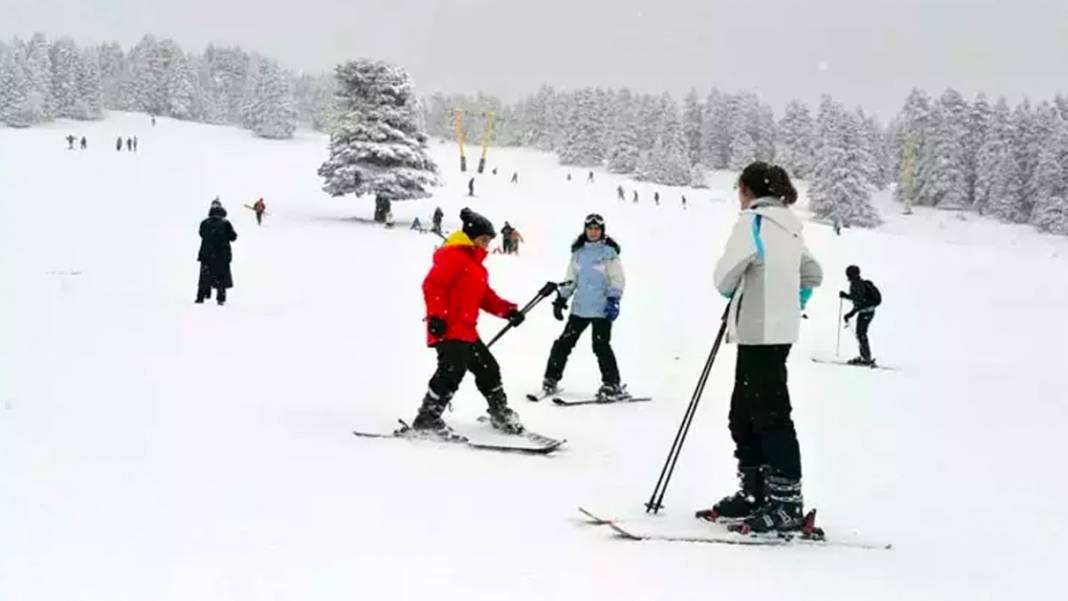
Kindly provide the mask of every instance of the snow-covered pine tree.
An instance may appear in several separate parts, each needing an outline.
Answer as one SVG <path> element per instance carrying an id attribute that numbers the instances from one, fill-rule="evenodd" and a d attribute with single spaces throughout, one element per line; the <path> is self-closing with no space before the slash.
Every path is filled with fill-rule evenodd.
<path id="1" fill-rule="evenodd" d="M 1005 212 L 1005 206 L 1000 209 L 996 208 L 1006 196 L 1008 188 L 1008 181 L 1012 174 L 1014 162 L 1014 155 L 1010 144 L 1014 136 L 1011 127 L 1011 113 L 1005 98 L 1000 98 L 992 109 L 983 133 L 982 142 L 977 154 L 975 183 L 973 191 L 973 206 L 981 215 L 994 206 L 996 215 Z"/>
<path id="2" fill-rule="evenodd" d="M 612 129 L 609 137 L 611 141 L 608 153 L 608 168 L 611 172 L 625 174 L 634 172 L 637 167 L 641 154 L 638 143 L 636 108 L 633 103 L 633 97 L 629 90 L 622 90 L 616 97 Z"/>
<path id="3" fill-rule="evenodd" d="M 22 50 L 17 40 L 10 48 L 0 49 L 0 123 L 12 127 L 29 127 L 33 122 L 33 116 L 28 97 L 28 85 L 18 53 Z"/>
<path id="4" fill-rule="evenodd" d="M 77 82 L 80 58 L 80 52 L 74 41 L 69 36 L 53 41 L 49 49 L 49 55 L 51 66 L 51 93 L 54 103 L 53 108 L 55 117 L 66 118 L 75 117 L 75 105 L 79 94 Z"/>
<path id="5" fill-rule="evenodd" d="M 843 224 L 851 226 L 872 227 L 881 224 L 881 218 L 871 203 L 870 183 L 866 181 L 860 126 L 856 117 L 845 110 L 842 106 L 825 96 L 820 109 L 821 146 L 818 161 L 812 176 L 812 184 L 809 191 L 809 208 L 820 219 L 841 220 Z"/>
<path id="6" fill-rule="evenodd" d="M 928 152 L 923 156 L 925 176 L 922 187 L 917 191 L 916 203 L 947 209 L 963 209 L 971 205 L 968 195 L 968 167 L 964 143 L 969 133 L 970 109 L 957 90 L 947 89 L 934 107 L 928 135 Z"/>
<path id="7" fill-rule="evenodd" d="M 52 92 L 52 69 L 49 43 L 43 34 L 37 32 L 26 45 L 23 56 L 22 65 L 27 87 L 27 102 L 31 123 L 41 123 L 53 119 L 55 115 L 54 109 L 55 101 Z"/>
<path id="8" fill-rule="evenodd" d="M 702 150 L 703 108 L 696 90 L 692 88 L 684 99 L 683 118 L 683 131 L 687 148 L 687 154 L 690 165 L 695 165 L 702 162 L 704 158 Z"/>
<path id="9" fill-rule="evenodd" d="M 750 132 L 753 137 L 756 151 L 755 159 L 771 163 L 776 161 L 775 149 L 776 125 L 772 109 L 768 106 L 760 103 L 756 95 L 751 95 L 750 115 L 752 126 Z"/>
<path id="10" fill-rule="evenodd" d="M 974 207 L 976 203 L 976 186 L 978 175 L 979 154 L 984 144 L 986 134 L 990 126 L 990 121 L 992 113 L 992 109 L 985 94 L 980 93 L 974 102 L 970 105 L 967 124 L 968 132 L 964 143 L 965 149 L 965 158 L 967 166 L 968 200 L 970 206 Z"/>
<path id="11" fill-rule="evenodd" d="M 100 118 L 103 112 L 103 86 L 98 62 L 99 58 L 95 49 L 87 48 L 81 54 L 78 61 L 76 79 L 77 98 L 70 116 L 75 119 L 86 120 L 91 120 Z"/>
<path id="12" fill-rule="evenodd" d="M 255 79 L 255 88 L 251 97 L 247 99 L 250 103 L 249 111 L 250 119 L 249 127 L 257 136 L 274 139 L 291 138 L 296 128 L 296 112 L 293 105 L 289 83 L 284 72 L 276 62 L 270 59 L 263 58 L 258 63 L 258 73 Z"/>
<path id="13" fill-rule="evenodd" d="M 751 126 L 755 109 L 746 95 L 730 95 L 727 101 L 727 114 L 726 133 L 729 151 L 727 162 L 727 168 L 734 170 L 740 170 L 757 158 L 758 150 L 756 137 L 752 134 Z"/>
<path id="14" fill-rule="evenodd" d="M 816 148 L 814 124 L 808 107 L 798 100 L 792 100 L 786 105 L 783 117 L 778 125 L 778 138 L 779 142 L 776 154 L 776 162 L 785 168 L 794 178 L 809 178 L 816 158 Z"/>
<path id="15" fill-rule="evenodd" d="M 102 44 L 96 48 L 96 52 L 103 92 L 101 103 L 103 108 L 116 109 L 125 109 L 122 96 L 122 82 L 126 75 L 126 57 L 124 51 L 118 43 L 111 42 Z"/>
<path id="16" fill-rule="evenodd" d="M 708 188 L 706 169 L 702 164 L 699 163 L 692 166 L 690 176 L 689 186 L 695 188 L 701 189 Z"/>
<path id="17" fill-rule="evenodd" d="M 728 103 L 728 97 L 714 88 L 706 99 L 704 110 L 702 136 L 702 144 L 706 163 L 713 169 L 727 169 L 730 157 L 730 141 Z"/>
<path id="18" fill-rule="evenodd" d="M 1068 235 L 1068 126 L 1058 113 L 1053 117 L 1049 125 L 1050 131 L 1040 152 L 1034 175 L 1035 202 L 1031 222 L 1039 231 L 1063 235 Z"/>
<path id="19" fill-rule="evenodd" d="M 638 148 L 643 152 L 652 148 L 659 136 L 662 122 L 663 105 L 658 97 L 647 94 L 640 94 L 635 100 L 637 118 L 635 122 Z"/>
<path id="20" fill-rule="evenodd" d="M 191 55 L 187 55 L 174 43 L 170 40 L 164 40 L 162 47 L 167 60 L 164 94 L 166 101 L 166 109 L 164 113 L 174 118 L 184 120 L 195 120 L 201 117 L 203 104 L 196 65 L 197 58 Z"/>
<path id="21" fill-rule="evenodd" d="M 335 74 L 338 84 L 335 96 L 335 117 L 331 125 L 329 157 L 317 171 L 325 180 L 323 189 L 335 197 L 353 193 L 357 196 L 374 194 L 377 202 L 422 198 L 430 195 L 429 188 L 438 185 L 437 167 L 428 154 L 425 133 L 417 129 L 416 102 L 409 76 L 403 69 L 383 62 L 360 60 L 337 65 Z M 385 215 L 376 209 L 376 218 L 383 222 Z"/>
<path id="22" fill-rule="evenodd" d="M 604 149 L 601 137 L 604 129 L 601 119 L 601 113 L 597 105 L 594 90 L 587 88 L 578 91 L 569 118 L 564 144 L 559 153 L 559 160 L 562 165 L 591 166 L 600 166 L 604 159 Z"/>
<path id="23" fill-rule="evenodd" d="M 653 147 L 639 163 L 637 174 L 638 179 L 669 185 L 687 185 L 691 178 L 690 166 L 687 150 L 687 145 L 677 105 L 669 95 L 665 94 L 659 100 L 660 107 L 658 117 L 660 128 Z"/>
<path id="24" fill-rule="evenodd" d="M 870 156 L 871 164 L 871 183 L 878 190 L 884 189 L 889 183 L 889 161 L 886 137 L 876 117 L 864 113 L 863 109 L 858 108 L 857 117 L 860 127 L 861 138 L 865 149 Z"/>
<path id="25" fill-rule="evenodd" d="M 324 131 L 329 118 L 329 112 L 335 85 L 333 77 L 303 74 L 290 80 L 293 94 L 298 121 L 308 124 L 311 128 L 317 131 Z M 429 105 L 424 103 L 421 107 L 421 117 L 425 120 L 422 125 L 422 129 L 428 131 L 429 136 L 438 134 L 427 130 L 429 121 Z"/>
<path id="26" fill-rule="evenodd" d="M 894 150 L 898 155 L 894 163 L 899 165 L 898 184 L 895 190 L 895 199 L 905 204 L 906 212 L 910 212 L 911 205 L 916 202 L 918 194 L 923 187 L 926 175 L 925 162 L 928 153 L 926 138 L 931 119 L 932 105 L 930 98 L 926 93 L 918 89 L 913 89 L 907 98 L 901 114 L 898 119 L 897 138 L 894 145 Z"/>

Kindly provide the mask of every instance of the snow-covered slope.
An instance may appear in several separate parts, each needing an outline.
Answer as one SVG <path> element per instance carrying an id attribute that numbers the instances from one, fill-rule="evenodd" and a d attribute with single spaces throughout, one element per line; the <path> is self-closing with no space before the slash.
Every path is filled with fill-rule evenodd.
<path id="1" fill-rule="evenodd" d="M 714 335 L 723 302 L 710 284 L 711 270 L 736 213 L 729 175 L 715 174 L 713 190 L 688 190 L 689 210 L 680 210 L 678 190 L 661 189 L 662 207 L 650 204 L 654 187 L 599 173 L 594 185 L 542 152 L 495 150 L 471 200 L 452 144 L 434 144 L 447 184 L 433 200 L 395 204 L 398 227 L 390 231 L 355 220 L 371 217 L 371 202 L 323 195 L 316 169 L 325 155 L 326 137 L 306 133 L 284 143 L 259 140 L 238 130 L 114 113 L 108 120 L 0 132 L 0 599 L 85 600 L 618 599 L 924 599 L 1058 596 L 1060 566 L 1068 552 L 1063 473 L 1068 282 L 1068 242 L 941 214 L 890 218 L 884 229 L 833 234 L 822 224 L 807 227 L 808 243 L 823 263 L 828 280 L 814 298 L 791 362 L 791 386 L 804 463 L 806 499 L 829 531 L 894 542 L 891 552 L 622 542 L 573 520 L 580 503 L 618 514 L 642 511 Z M 621 246 L 629 283 L 613 339 L 626 383 L 655 403 L 564 409 L 521 399 L 539 383 L 551 342 L 561 330 L 546 303 L 495 347 L 512 402 L 530 428 L 570 440 L 564 451 L 549 457 L 512 456 L 351 436 L 352 428 L 385 429 L 413 416 L 435 362 L 424 341 L 420 284 L 437 238 L 405 229 L 413 216 L 426 221 L 438 203 L 452 226 L 464 205 L 517 226 L 527 241 L 519 257 L 490 255 L 491 282 L 504 297 L 524 304 L 546 280 L 560 279 L 584 214 L 600 211 Z M 732 490 L 734 466 L 725 422 L 735 354 L 727 347 L 718 360 L 666 501 L 668 514 L 686 515 Z M 808 358 L 833 356 L 839 290 L 850 262 L 878 283 L 886 300 L 871 329 L 874 354 L 900 371 L 873 371 L 814 364 Z M 195 305 L 197 226 L 214 194 L 221 195 L 238 232 L 229 305 Z M 595 360 L 585 339 L 573 355 L 563 385 L 591 393 L 599 383 Z M 446 418 L 455 425 L 471 424 L 485 407 L 469 378 Z M 140 153 L 114 152 L 114 137 L 139 135 Z M 261 195 L 269 206 L 263 228 L 244 207 Z M 67 130 L 90 138 L 87 152 L 65 150 Z M 485 315 L 480 329 L 489 338 L 504 322 Z M 627 203 L 614 199 L 619 182 L 627 189 Z M 846 331 L 842 355 L 856 350 Z"/>

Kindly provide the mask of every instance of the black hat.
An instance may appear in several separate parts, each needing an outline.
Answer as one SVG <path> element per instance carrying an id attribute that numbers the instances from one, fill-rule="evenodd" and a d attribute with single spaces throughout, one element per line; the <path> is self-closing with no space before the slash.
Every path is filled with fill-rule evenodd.
<path id="1" fill-rule="evenodd" d="M 496 232 L 492 223 L 485 217 L 465 207 L 460 213 L 460 218 L 463 224 L 462 231 L 472 240 L 483 235 L 488 235 L 491 237 L 496 237 Z"/>
<path id="2" fill-rule="evenodd" d="M 859 278 L 861 273 L 859 267 L 855 265 L 851 265 L 846 268 L 846 274 L 847 278 L 851 280 Z"/>

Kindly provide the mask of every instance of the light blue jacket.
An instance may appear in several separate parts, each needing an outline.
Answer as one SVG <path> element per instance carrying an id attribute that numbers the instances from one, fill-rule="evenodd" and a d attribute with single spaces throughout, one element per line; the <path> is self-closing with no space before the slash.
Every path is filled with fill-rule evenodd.
<path id="1" fill-rule="evenodd" d="M 565 280 L 573 283 L 560 287 L 561 297 L 568 298 L 575 295 L 571 305 L 571 315 L 587 318 L 605 318 L 606 302 L 609 297 L 621 298 L 625 285 L 625 278 L 620 258 L 616 250 L 600 239 L 596 242 L 587 241 L 573 253 L 567 269 Z"/>

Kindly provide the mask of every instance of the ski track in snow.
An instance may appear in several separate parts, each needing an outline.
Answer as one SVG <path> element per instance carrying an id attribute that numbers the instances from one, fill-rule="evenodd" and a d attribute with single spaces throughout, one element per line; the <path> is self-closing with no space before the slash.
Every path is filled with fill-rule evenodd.
<path id="1" fill-rule="evenodd" d="M 744 548 L 616 541 L 606 528 L 577 523 L 579 504 L 609 515 L 642 512 L 718 326 L 723 301 L 710 283 L 713 266 L 737 213 L 730 174 L 713 173 L 711 190 L 685 190 L 690 209 L 680 210 L 679 190 L 633 182 L 599 171 L 594 185 L 544 152 L 495 148 L 470 200 L 453 144 L 431 143 L 447 183 L 432 199 L 393 205 L 398 225 L 444 208 L 449 229 L 466 204 L 502 225 L 507 218 L 525 236 L 520 257 L 490 255 L 491 282 L 501 295 L 523 305 L 546 280 L 560 279 L 585 213 L 600 212 L 620 246 L 629 281 L 613 340 L 626 383 L 649 404 L 564 409 L 522 398 L 538 387 L 550 345 L 561 329 L 546 301 L 494 347 L 511 400 L 529 428 L 570 442 L 552 457 L 502 455 L 455 448 L 355 439 L 351 429 L 388 429 L 413 416 L 435 362 L 425 345 L 420 285 L 438 237 L 368 225 L 373 202 L 325 196 L 315 171 L 326 154 L 326 136 L 301 132 L 293 141 L 264 141 L 237 129 L 161 120 L 153 129 L 145 115 L 114 113 L 105 121 L 0 131 L 0 598 L 15 600 L 350 600 L 355 598 L 558 599 L 882 599 L 1013 598 L 1060 589 L 1060 565 L 1068 551 L 1062 472 L 1068 289 L 1068 241 L 978 219 L 928 211 L 907 219 L 881 194 L 884 228 L 833 235 L 826 225 L 808 223 L 805 236 L 826 271 L 791 359 L 791 389 L 802 450 L 805 496 L 828 531 L 893 542 L 894 551 L 876 553 L 834 548 Z M 731 491 L 736 483 L 726 418 L 735 350 L 726 346 L 718 360 L 664 504 L 671 515 L 687 515 Z M 831 357 L 844 267 L 856 261 L 886 296 L 870 332 L 875 356 L 901 371 L 869 371 L 811 363 L 810 356 Z M 195 305 L 197 225 L 218 193 L 238 231 L 229 305 Z M 573 353 L 563 384 L 572 393 L 594 392 L 600 381 L 587 334 Z M 471 426 L 485 405 L 468 377 L 446 419 Z M 269 206 L 263 228 L 243 206 L 261 195 Z M 109 140 L 137 134 L 140 153 L 115 152 Z M 89 151 L 66 151 L 66 133 L 88 136 Z M 479 327 L 487 340 L 506 322 L 484 314 Z M 856 351 L 850 332 L 843 332 L 843 359 Z M 619 182 L 628 190 L 625 203 L 615 200 Z M 662 207 L 647 202 L 659 188 Z M 636 185 L 644 203 L 629 202 Z"/>

